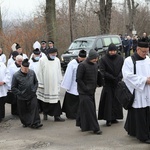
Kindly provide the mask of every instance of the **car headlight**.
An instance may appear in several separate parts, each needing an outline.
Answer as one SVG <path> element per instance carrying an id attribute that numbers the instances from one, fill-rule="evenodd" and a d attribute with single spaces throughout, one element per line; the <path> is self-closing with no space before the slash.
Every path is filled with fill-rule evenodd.
<path id="1" fill-rule="evenodd" d="M 61 61 L 64 61 L 64 59 L 62 55 L 61 57 Z"/>

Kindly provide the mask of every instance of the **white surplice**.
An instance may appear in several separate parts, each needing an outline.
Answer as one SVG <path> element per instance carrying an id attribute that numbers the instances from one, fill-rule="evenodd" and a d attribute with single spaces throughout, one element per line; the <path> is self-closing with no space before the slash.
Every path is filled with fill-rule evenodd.
<path id="1" fill-rule="evenodd" d="M 7 67 L 9 71 L 10 77 L 10 85 L 12 81 L 12 78 L 15 72 L 16 73 L 20 68 L 21 67 L 17 67 L 15 63 L 16 62 L 12 63 L 9 67 Z M 11 90 L 11 87 L 9 87 L 9 90 Z"/>
<path id="2" fill-rule="evenodd" d="M 40 58 L 38 67 L 37 78 L 38 78 L 39 86 L 37 92 L 37 98 L 45 102 L 50 103 L 56 103 L 60 100 L 59 96 L 60 92 L 60 86 L 62 79 L 61 67 L 59 58 L 56 57 L 55 60 L 51 61 L 46 57 L 41 57 L 43 58 Z"/>
<path id="3" fill-rule="evenodd" d="M 5 84 L 1 86 L 0 87 L 0 97 L 8 96 L 7 95 L 8 87 L 10 87 L 10 77 L 9 72 L 6 67 L 6 65 L 2 62 L 0 62 L 0 82 L 5 82 Z"/>
<path id="4" fill-rule="evenodd" d="M 77 68 L 79 64 L 76 60 L 77 59 L 73 59 L 73 60 L 69 62 L 66 70 L 64 76 L 63 80 L 61 84 L 61 87 L 65 89 L 66 89 L 67 92 L 74 95 L 79 95 L 77 90 L 77 86 L 76 77 Z"/>
<path id="5" fill-rule="evenodd" d="M 132 106 L 134 108 L 144 108 L 148 106 L 150 106 L 150 85 L 146 84 L 147 77 L 150 77 L 150 59 L 147 55 L 146 59 L 142 60 L 140 60 L 136 61 L 136 74 L 134 74 L 134 67 L 133 62 L 131 58 L 132 57 L 127 57 L 124 62 L 122 70 L 123 75 L 123 79 L 125 82 L 130 91 L 133 93 L 134 88 L 135 90 L 135 99 Z"/>
<path id="6" fill-rule="evenodd" d="M 7 55 L 4 54 L 0 55 L 0 62 L 6 63 L 6 56 Z"/>

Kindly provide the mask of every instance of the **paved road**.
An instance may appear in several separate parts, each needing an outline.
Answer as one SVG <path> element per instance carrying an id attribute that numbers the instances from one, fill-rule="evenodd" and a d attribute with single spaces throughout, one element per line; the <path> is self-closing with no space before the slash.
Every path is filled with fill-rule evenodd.
<path id="1" fill-rule="evenodd" d="M 145 144 L 141 143 L 133 137 L 128 136 L 123 128 L 124 124 L 124 120 L 120 121 L 118 124 L 114 124 L 110 127 L 105 127 L 105 121 L 99 121 L 100 126 L 103 133 L 102 135 L 95 135 L 91 132 L 81 132 L 79 128 L 75 126 L 75 120 L 68 120 L 68 119 L 64 122 L 54 122 L 53 117 L 49 117 L 47 121 L 42 121 L 44 126 L 40 129 L 23 128 L 18 118 L 14 116 L 10 115 L 10 105 L 6 103 L 6 117 L 2 123 L 0 123 L 0 150 L 56 150 L 150 150 L 150 145 Z M 97 107 L 98 107 L 101 88 L 98 88 L 96 94 L 96 103 Z M 61 99 L 63 100 L 65 90 L 61 90 Z M 124 118 L 126 117 L 126 111 L 124 111 Z M 63 114 L 63 118 L 65 118 L 65 114 Z M 42 120 L 42 114 L 41 117 Z"/>

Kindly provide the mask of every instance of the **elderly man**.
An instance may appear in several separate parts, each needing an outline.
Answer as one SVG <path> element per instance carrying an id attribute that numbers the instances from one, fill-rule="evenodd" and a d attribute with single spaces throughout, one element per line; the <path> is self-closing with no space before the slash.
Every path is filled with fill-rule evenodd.
<path id="1" fill-rule="evenodd" d="M 36 92 L 38 86 L 38 82 L 35 74 L 34 71 L 29 69 L 29 64 L 28 59 L 24 59 L 21 66 L 21 69 L 18 71 L 13 75 L 12 84 L 11 88 L 13 93 L 17 96 L 17 99 L 18 111 L 20 119 L 23 125 L 23 127 L 39 128 L 43 126 L 40 122 L 40 118 L 38 110 L 38 105 L 37 101 Z"/>
<path id="2" fill-rule="evenodd" d="M 133 56 L 136 62 L 136 74 L 134 74 L 134 66 L 131 57 L 126 58 L 124 62 L 122 70 L 123 76 L 123 78 L 127 86 L 132 93 L 134 93 L 133 92 L 135 88 L 135 96 L 134 101 L 132 105 L 132 108 L 128 110 L 127 118 L 126 121 L 125 125 L 125 129 L 129 135 L 134 136 L 141 141 L 145 143 L 150 144 L 150 59 L 147 55 L 149 51 L 148 43 L 147 42 L 139 41 L 138 43 L 137 50 L 134 54 Z"/>

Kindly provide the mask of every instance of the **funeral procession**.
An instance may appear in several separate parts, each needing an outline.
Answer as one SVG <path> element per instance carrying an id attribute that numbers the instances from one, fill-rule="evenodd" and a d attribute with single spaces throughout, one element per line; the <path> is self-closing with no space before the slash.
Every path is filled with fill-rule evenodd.
<path id="1" fill-rule="evenodd" d="M 0 136 L 0 150 L 136 150 L 150 150 L 150 0 L 98 0 L 94 1 L 84 0 L 25 0 L 0 0 Z"/>

